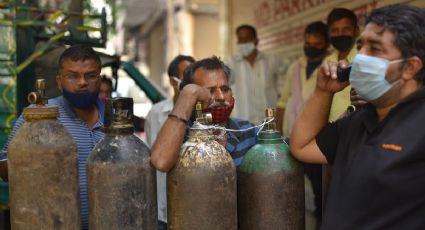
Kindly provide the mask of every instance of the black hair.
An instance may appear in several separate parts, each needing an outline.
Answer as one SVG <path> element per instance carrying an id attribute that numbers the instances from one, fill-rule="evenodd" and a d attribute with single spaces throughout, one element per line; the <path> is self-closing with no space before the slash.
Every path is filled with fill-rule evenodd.
<path id="1" fill-rule="evenodd" d="M 320 21 L 315 21 L 317 22 L 313 22 L 307 25 L 304 31 L 304 34 L 318 34 L 322 36 L 326 42 L 329 42 L 328 28 L 326 24 Z"/>
<path id="2" fill-rule="evenodd" d="M 415 56 L 419 57 L 424 65 L 425 65 L 425 11 L 424 9 L 415 6 L 409 5 L 396 4 L 382 7 L 374 10 L 366 20 L 366 24 L 372 23 L 384 27 L 384 29 L 388 30 L 394 34 L 393 44 L 401 51 L 403 59 Z M 424 83 L 425 77 L 425 70 L 423 66 L 416 76 L 416 79 Z"/>
<path id="3" fill-rule="evenodd" d="M 253 39 L 257 39 L 257 33 L 255 27 L 252 26 L 247 24 L 243 24 L 243 25 L 238 26 L 236 30 L 236 34 L 237 36 L 240 30 L 246 29 L 250 31 Z"/>
<path id="4" fill-rule="evenodd" d="M 107 77 L 105 76 L 107 75 L 102 75 L 100 79 L 101 83 L 105 83 L 109 85 L 110 85 L 110 86 L 112 90 L 113 86 L 112 79 Z"/>
<path id="5" fill-rule="evenodd" d="M 194 79 L 194 74 L 197 69 L 202 68 L 206 70 L 223 70 L 224 73 L 228 81 L 229 79 L 230 81 L 231 72 L 230 68 L 226 65 L 216 56 L 211 56 L 213 57 L 203 59 L 195 62 L 186 68 L 182 82 L 180 85 L 180 89 L 183 89 L 183 87 L 189 84 L 192 84 Z"/>
<path id="6" fill-rule="evenodd" d="M 171 61 L 168 67 L 168 68 L 167 72 L 169 77 L 174 77 L 172 76 L 179 78 L 179 74 L 178 65 L 183 61 L 187 61 L 191 63 L 195 62 L 195 60 L 193 57 L 184 55 L 178 55 Z"/>
<path id="7" fill-rule="evenodd" d="M 68 48 L 60 55 L 59 60 L 59 70 L 61 71 L 63 67 L 63 63 L 65 60 L 78 61 L 91 60 L 89 59 L 95 60 L 98 66 L 99 70 L 101 69 L 101 61 L 99 56 L 90 46 L 82 44 L 77 44 Z"/>
<path id="8" fill-rule="evenodd" d="M 330 28 L 333 22 L 346 18 L 350 20 L 354 28 L 357 28 L 358 26 L 357 16 L 354 13 L 354 12 L 348 9 L 344 8 L 334 8 L 329 14 L 327 18 L 327 24 Z"/>

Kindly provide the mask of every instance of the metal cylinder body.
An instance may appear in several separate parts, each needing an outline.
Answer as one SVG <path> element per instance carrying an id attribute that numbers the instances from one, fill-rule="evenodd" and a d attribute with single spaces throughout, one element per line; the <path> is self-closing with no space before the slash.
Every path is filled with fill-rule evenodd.
<path id="1" fill-rule="evenodd" d="M 258 143 L 249 150 L 245 156 L 238 170 L 238 219 L 239 229 L 244 230 L 266 230 L 270 229 L 301 230 L 305 230 L 305 220 L 303 167 L 299 162 L 292 158 L 289 152 L 288 147 L 283 141 L 279 132 L 275 130 L 265 130 L 260 133 Z"/>
<path id="2" fill-rule="evenodd" d="M 89 199 L 89 228 L 94 230 L 99 229 L 118 229 L 122 230 L 139 229 L 157 229 L 157 210 L 156 187 L 156 172 L 150 164 L 150 152 L 147 146 L 137 137 L 133 133 L 133 126 L 131 120 L 133 103 L 131 98 L 116 98 L 106 101 L 105 115 L 106 113 L 105 130 L 106 136 L 93 150 L 87 162 L 88 191 Z"/>
<path id="3" fill-rule="evenodd" d="M 57 107 L 42 107 L 24 108 L 25 123 L 17 131 L 9 146 L 8 165 L 11 207 L 11 227 L 16 230 L 21 229 L 80 229 L 79 196 L 78 165 L 78 156 L 77 147 L 67 129 L 55 118 L 59 115 Z"/>
<path id="4" fill-rule="evenodd" d="M 208 230 L 233 230 L 237 229 L 237 219 L 236 174 L 235 167 L 231 157 L 224 147 L 214 140 L 214 137 L 209 130 L 200 130 L 192 129 L 189 134 L 189 138 L 182 146 L 177 164 L 167 175 L 168 225 L 168 229 L 177 230 L 195 229 Z"/>

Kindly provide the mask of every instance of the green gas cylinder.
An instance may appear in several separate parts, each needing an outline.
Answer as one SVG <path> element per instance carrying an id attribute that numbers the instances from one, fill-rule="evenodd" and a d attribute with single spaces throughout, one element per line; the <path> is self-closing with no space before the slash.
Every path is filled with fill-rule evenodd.
<path id="1" fill-rule="evenodd" d="M 265 125 L 258 137 L 258 143 L 249 150 L 245 156 L 237 172 L 238 198 L 238 223 L 239 229 L 246 230 L 262 230 L 275 229 L 298 230 L 305 229 L 304 209 L 304 193 L 303 166 L 291 156 L 288 146 L 283 140 L 281 135 L 276 129 L 274 120 Z M 267 120 L 270 121 L 274 116 L 274 111 L 267 108 L 266 113 Z"/>

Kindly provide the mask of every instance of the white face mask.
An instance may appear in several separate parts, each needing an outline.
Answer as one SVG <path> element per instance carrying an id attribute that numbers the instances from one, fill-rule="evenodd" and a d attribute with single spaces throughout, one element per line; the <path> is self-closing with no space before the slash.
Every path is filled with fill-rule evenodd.
<path id="1" fill-rule="evenodd" d="M 382 58 L 359 54 L 357 54 L 353 61 L 349 79 L 350 83 L 359 95 L 369 102 L 377 99 L 389 91 L 395 82 L 391 84 L 385 78 L 387 71 L 389 65 L 395 63 L 403 61 L 405 59 L 401 59 L 390 61 Z"/>
<path id="2" fill-rule="evenodd" d="M 174 76 L 171 77 L 177 82 L 177 89 L 179 90 L 180 89 L 181 81 L 180 79 Z"/>
<path id="3" fill-rule="evenodd" d="M 250 42 L 246 43 L 244 43 L 236 45 L 238 46 L 239 53 L 243 56 L 246 57 L 250 55 L 255 49 L 256 47 L 254 43 Z"/>

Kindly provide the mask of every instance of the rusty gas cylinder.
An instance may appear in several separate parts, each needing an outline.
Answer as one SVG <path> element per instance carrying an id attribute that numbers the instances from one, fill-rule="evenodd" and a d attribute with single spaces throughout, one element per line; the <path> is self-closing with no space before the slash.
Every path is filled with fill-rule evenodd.
<path id="1" fill-rule="evenodd" d="M 35 105 L 28 107 L 23 110 L 24 123 L 16 132 L 9 145 L 8 166 L 10 192 L 11 224 L 12 229 L 80 229 L 78 165 L 78 156 L 77 147 L 68 131 L 57 119 L 59 112 L 57 106 L 46 106 L 47 98 L 43 95 L 47 85 L 44 79 L 38 79 L 36 83 L 37 92 L 29 93 L 28 100 Z"/>
<path id="2" fill-rule="evenodd" d="M 89 229 L 94 230 L 113 229 L 128 230 L 132 229 L 143 230 L 148 230 L 157 229 L 157 209 L 156 186 L 156 172 L 150 164 L 150 151 L 143 141 L 133 134 L 134 130 L 132 119 L 133 115 L 133 102 L 132 98 L 114 98 L 106 100 L 105 111 L 105 124 L 104 131 L 106 135 L 104 139 L 96 145 L 89 157 L 87 163 L 88 187 L 89 209 Z"/>
<path id="3" fill-rule="evenodd" d="M 271 229 L 300 230 L 305 230 L 304 205 L 304 191 L 303 168 L 301 164 L 291 156 L 287 144 L 283 141 L 280 133 L 276 130 L 274 122 L 269 122 L 260 133 L 258 139 L 258 143 L 249 150 L 242 161 L 238 171 L 238 219 L 239 229 L 244 230 L 267 230 Z M 275 116 L 272 109 L 266 109 L 266 116 L 268 121 Z"/>
<path id="4" fill-rule="evenodd" d="M 167 175 L 168 229 L 175 230 L 200 229 L 205 230 L 233 230 L 237 229 L 236 171 L 232 158 L 223 146 L 216 141 L 211 129 L 204 129 L 201 124 L 206 124 L 210 122 L 211 116 L 202 117 L 202 107 L 199 102 L 196 106 L 197 120 L 191 128 L 186 142 L 182 145 L 178 160 L 175 166 Z"/>

